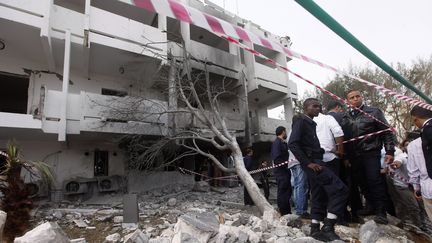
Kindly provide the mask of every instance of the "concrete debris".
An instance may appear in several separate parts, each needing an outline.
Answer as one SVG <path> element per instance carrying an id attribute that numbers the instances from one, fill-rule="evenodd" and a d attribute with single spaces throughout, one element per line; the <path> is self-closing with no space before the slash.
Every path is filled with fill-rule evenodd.
<path id="1" fill-rule="evenodd" d="M 173 207 L 177 204 L 177 199 L 175 198 L 170 198 L 167 203 L 168 206 Z"/>
<path id="2" fill-rule="evenodd" d="M 69 241 L 72 243 L 87 243 L 86 239 L 84 238 L 76 238 L 78 239 L 73 239 Z"/>
<path id="3" fill-rule="evenodd" d="M 80 219 L 77 219 L 73 220 L 73 221 L 77 227 L 82 228 L 87 228 L 88 226 L 86 222 L 84 220 Z"/>
<path id="4" fill-rule="evenodd" d="M 360 232 L 359 234 L 361 242 L 378 242 L 385 243 L 383 242 L 406 243 L 413 243 L 413 241 L 409 240 L 405 231 L 393 225 L 382 225 L 376 224 L 373 220 L 369 220 L 364 224 L 360 228 Z"/>
<path id="5" fill-rule="evenodd" d="M 119 243 L 121 239 L 121 235 L 118 233 L 113 233 L 115 234 L 108 235 L 105 239 L 104 243 Z"/>
<path id="6" fill-rule="evenodd" d="M 14 243 L 69 243 L 70 241 L 69 239 L 57 223 L 49 222 L 40 225 L 20 237 L 15 238 Z"/>
<path id="7" fill-rule="evenodd" d="M 169 243 L 175 242 L 194 243 L 248 243 L 286 243 L 319 243 L 310 236 L 310 220 L 305 220 L 296 215 L 287 215 L 280 217 L 272 210 L 267 210 L 262 217 L 256 207 L 244 207 L 242 187 L 228 188 L 222 188 L 227 192 L 222 194 L 210 188 L 207 182 L 196 182 L 195 187 L 196 191 L 186 191 L 184 186 L 155 189 L 137 195 L 139 214 L 139 223 L 125 224 L 123 214 L 124 205 L 118 205 L 114 207 L 95 205 L 84 206 L 84 201 L 81 205 L 61 203 L 61 208 L 40 207 L 35 215 L 35 222 L 42 222 L 48 218 L 57 222 L 66 234 L 73 238 L 81 237 L 90 242 L 118 243 L 122 242 Z M 398 219 L 389 216 L 389 225 L 377 225 L 370 219 L 365 225 L 336 226 L 336 232 L 346 242 L 424 242 L 410 231 L 398 228 L 400 223 Z M 271 198 L 270 202 L 276 207 L 275 202 Z M 74 240 L 81 243 L 80 239 Z M 124 197 L 120 194 L 119 199 Z M 271 195 L 275 195 L 272 190 Z"/>
<path id="8" fill-rule="evenodd" d="M 124 239 L 123 243 L 148 243 L 149 241 L 149 237 L 140 230 L 138 229 L 132 233 L 129 234 L 124 237 Z"/>

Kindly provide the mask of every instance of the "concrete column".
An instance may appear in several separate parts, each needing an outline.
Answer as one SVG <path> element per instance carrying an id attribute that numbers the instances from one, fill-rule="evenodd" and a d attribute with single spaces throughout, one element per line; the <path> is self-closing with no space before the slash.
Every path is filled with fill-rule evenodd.
<path id="1" fill-rule="evenodd" d="M 160 29 L 162 31 L 167 31 L 167 19 L 166 15 L 160 14 L 158 14 L 158 29 Z"/>
<path id="2" fill-rule="evenodd" d="M 245 145 L 248 147 L 252 146 L 251 135 L 251 120 L 249 116 L 249 109 L 248 94 L 248 90 L 247 83 L 245 75 L 241 74 L 240 73 L 240 78 L 243 85 L 243 87 L 239 88 L 239 95 L 238 93 L 239 98 L 238 98 L 240 113 L 243 114 L 244 120 L 245 121 L 244 136 Z"/>
<path id="3" fill-rule="evenodd" d="M 291 98 L 288 98 L 283 101 L 284 109 L 285 120 L 289 125 L 289 129 L 291 128 L 292 122 L 292 118 L 294 114 L 293 102 Z"/>
<path id="4" fill-rule="evenodd" d="M 71 45 L 71 33 L 70 29 L 67 29 L 65 33 L 65 43 L 64 60 L 63 71 L 62 96 L 60 112 L 60 120 L 58 126 L 58 141 L 66 141 L 67 118 L 67 103 L 69 83 L 70 65 L 70 57 L 71 51 L 70 53 Z"/>
<path id="5" fill-rule="evenodd" d="M 190 50 L 190 26 L 189 24 L 184 22 L 180 22 L 180 29 L 181 35 L 185 44 L 185 46 L 186 50 Z"/>

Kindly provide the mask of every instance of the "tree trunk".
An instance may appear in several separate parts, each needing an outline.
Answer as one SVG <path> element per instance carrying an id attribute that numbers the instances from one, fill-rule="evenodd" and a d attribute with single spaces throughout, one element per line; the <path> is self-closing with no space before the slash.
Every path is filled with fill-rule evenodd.
<path id="1" fill-rule="evenodd" d="M 234 144 L 232 150 L 235 164 L 236 172 L 238 176 L 241 180 L 249 193 L 251 198 L 262 214 L 267 211 L 271 211 L 274 215 L 278 214 L 272 206 L 266 199 L 262 193 L 252 177 L 246 169 L 244 165 L 242 154 L 238 145 L 239 144 Z"/>

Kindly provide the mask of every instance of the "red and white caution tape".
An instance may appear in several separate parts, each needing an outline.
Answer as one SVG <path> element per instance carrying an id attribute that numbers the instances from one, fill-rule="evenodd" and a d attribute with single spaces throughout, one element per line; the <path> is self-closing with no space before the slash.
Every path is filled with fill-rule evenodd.
<path id="1" fill-rule="evenodd" d="M 342 143 L 338 143 L 337 145 L 344 144 L 355 141 L 370 137 L 376 135 L 378 135 L 385 132 L 393 132 L 393 128 L 390 128 L 386 129 L 379 131 L 371 133 L 354 138 L 347 140 L 343 141 Z"/>
<path id="2" fill-rule="evenodd" d="M 282 45 L 281 43 L 256 34 L 241 27 L 232 24 L 228 22 L 202 12 L 196 9 L 192 8 L 174 0 L 121 0 L 137 7 L 153 12 L 165 15 L 169 17 L 201 27 L 218 35 L 226 39 L 240 40 L 257 44 L 284 54 L 292 58 L 295 58 L 306 62 L 311 63 L 349 77 L 361 82 L 385 94 L 410 103 L 413 105 L 418 105 L 427 109 L 432 110 L 432 105 L 426 103 L 420 100 L 412 98 L 408 96 L 400 94 L 389 89 L 360 78 L 331 66 L 296 52 Z M 247 47 L 247 50 L 251 52 L 257 52 L 252 48 Z"/>

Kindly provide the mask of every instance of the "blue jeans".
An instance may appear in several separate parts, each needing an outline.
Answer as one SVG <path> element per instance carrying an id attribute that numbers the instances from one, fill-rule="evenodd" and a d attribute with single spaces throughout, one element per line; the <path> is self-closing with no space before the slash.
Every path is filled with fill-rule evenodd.
<path id="1" fill-rule="evenodd" d="M 296 165 L 290 168 L 291 172 L 291 184 L 293 188 L 293 198 L 295 206 L 296 213 L 297 215 L 301 215 L 307 212 L 308 208 L 308 195 L 309 193 L 308 182 L 306 174 L 303 170 L 300 165 Z"/>

